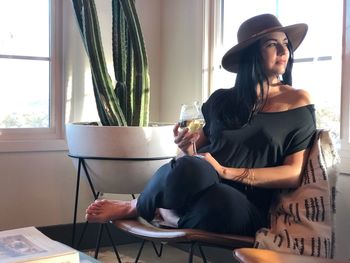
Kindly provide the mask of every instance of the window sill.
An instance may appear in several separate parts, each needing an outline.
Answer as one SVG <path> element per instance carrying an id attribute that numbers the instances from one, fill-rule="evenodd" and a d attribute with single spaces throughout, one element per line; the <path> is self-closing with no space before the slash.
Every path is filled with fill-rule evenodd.
<path id="1" fill-rule="evenodd" d="M 18 141 L 20 140 L 12 141 L 0 141 L 0 153 L 26 152 L 37 152 L 60 151 L 67 151 L 68 149 L 66 141 L 63 139 L 49 139 L 45 140 L 28 140 Z"/>

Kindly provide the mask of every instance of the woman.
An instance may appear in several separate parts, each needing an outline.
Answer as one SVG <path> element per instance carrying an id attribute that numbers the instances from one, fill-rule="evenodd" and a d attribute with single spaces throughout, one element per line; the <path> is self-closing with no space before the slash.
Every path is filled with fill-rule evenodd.
<path id="1" fill-rule="evenodd" d="M 206 123 L 202 131 L 196 134 L 189 133 L 188 129 L 179 130 L 179 125 L 175 125 L 174 130 L 175 142 L 185 155 L 161 167 L 152 178 L 138 199 L 131 201 L 118 201 L 100 200 L 93 203 L 86 209 L 86 219 L 91 222 L 104 222 L 115 219 L 141 216 L 151 221 L 159 211 L 165 220 L 179 228 L 197 228 L 212 231 L 245 235 L 253 235 L 260 228 L 268 225 L 267 215 L 274 189 L 297 187 L 315 131 L 314 109 L 307 91 L 292 88 L 291 74 L 294 50 L 300 45 L 307 32 L 307 25 L 299 24 L 283 27 L 274 15 L 264 14 L 247 20 L 240 27 L 238 33 L 238 44 L 231 48 L 223 57 L 222 64 L 226 70 L 237 73 L 235 87 L 230 89 L 222 89 L 213 93 L 202 108 Z M 199 154 L 195 157 L 190 143 L 195 140 Z"/>

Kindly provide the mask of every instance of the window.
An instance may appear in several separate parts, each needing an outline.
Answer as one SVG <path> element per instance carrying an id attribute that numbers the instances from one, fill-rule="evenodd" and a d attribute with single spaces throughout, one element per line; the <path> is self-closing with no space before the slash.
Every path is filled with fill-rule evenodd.
<path id="1" fill-rule="evenodd" d="M 39 0 L 0 0 L 0 94 L 0 151 L 44 150 L 53 149 L 62 138 L 62 94 L 60 84 L 60 43 L 61 35 L 60 31 L 61 1 Z"/>
<path id="2" fill-rule="evenodd" d="M 215 52 L 214 76 L 211 93 L 213 89 L 222 88 L 228 88 L 234 86 L 235 75 L 220 68 L 221 58 L 227 50 L 237 43 L 237 39 L 236 35 L 240 24 L 249 17 L 264 13 L 271 13 L 277 16 L 283 25 L 299 23 L 307 23 L 309 27 L 308 33 L 304 41 L 295 53 L 295 61 L 293 69 L 293 86 L 296 88 L 301 88 L 309 91 L 317 108 L 317 127 L 330 129 L 334 134 L 337 139 L 338 147 L 340 147 L 340 141 L 339 137 L 340 131 L 341 69 L 342 47 L 342 34 L 343 0 L 311 0 L 307 1 L 297 0 L 268 0 L 264 1 L 256 0 L 251 0 L 241 1 L 238 6 L 237 1 L 227 0 L 218 1 L 221 6 L 220 25 L 218 30 L 221 32 Z"/>

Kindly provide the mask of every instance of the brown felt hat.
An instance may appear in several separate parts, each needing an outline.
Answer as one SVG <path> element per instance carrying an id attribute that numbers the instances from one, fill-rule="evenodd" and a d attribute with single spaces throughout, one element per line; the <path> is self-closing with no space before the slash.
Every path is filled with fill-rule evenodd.
<path id="1" fill-rule="evenodd" d="M 237 34 L 238 44 L 234 46 L 226 52 L 222 59 L 222 64 L 223 68 L 231 72 L 237 72 L 242 53 L 245 49 L 264 36 L 269 33 L 278 31 L 286 34 L 293 47 L 293 51 L 296 50 L 303 40 L 307 32 L 308 28 L 307 24 L 301 23 L 283 27 L 282 25 L 274 15 L 268 14 L 263 14 L 261 15 L 255 16 L 247 20 L 240 26 Z"/>

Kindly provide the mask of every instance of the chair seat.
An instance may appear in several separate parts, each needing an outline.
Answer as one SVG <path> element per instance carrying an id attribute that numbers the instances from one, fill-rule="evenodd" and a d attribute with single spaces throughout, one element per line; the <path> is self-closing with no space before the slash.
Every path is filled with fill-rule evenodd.
<path id="1" fill-rule="evenodd" d="M 191 243 L 195 242 L 197 243 L 231 249 L 243 247 L 253 247 L 254 241 L 254 237 L 215 233 L 207 231 L 195 229 L 186 229 L 168 228 L 158 227 L 141 218 L 135 219 L 125 219 L 115 220 L 113 223 L 116 227 L 134 236 L 151 241 L 156 241 L 164 243 Z"/>

